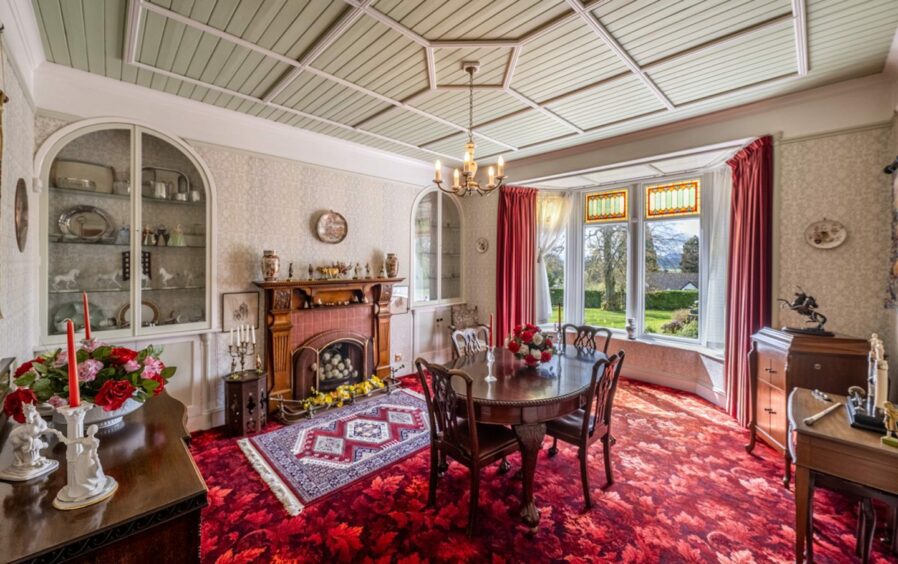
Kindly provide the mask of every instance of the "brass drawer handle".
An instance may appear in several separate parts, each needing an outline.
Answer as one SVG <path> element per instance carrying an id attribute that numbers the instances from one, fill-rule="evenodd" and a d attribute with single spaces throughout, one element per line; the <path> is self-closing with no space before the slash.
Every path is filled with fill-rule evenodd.
<path id="1" fill-rule="evenodd" d="M 765 368 L 764 370 L 769 373 L 771 374 L 775 374 L 776 372 L 774 369 L 770 368 Z"/>

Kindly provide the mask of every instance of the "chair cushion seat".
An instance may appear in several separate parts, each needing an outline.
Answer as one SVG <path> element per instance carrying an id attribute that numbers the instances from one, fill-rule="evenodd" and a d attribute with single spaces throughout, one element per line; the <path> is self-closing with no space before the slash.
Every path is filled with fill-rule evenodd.
<path id="1" fill-rule="evenodd" d="M 578 441 L 581 435 L 583 426 L 583 421 L 586 414 L 583 408 L 546 423 L 546 432 L 549 436 Z M 590 415 L 590 427 L 592 427 L 595 417 L 594 415 Z"/>
<path id="2" fill-rule="evenodd" d="M 495 453 L 510 449 L 515 450 L 518 448 L 516 436 L 512 430 L 504 426 L 476 423 L 480 459 L 488 458 Z M 459 422 L 459 431 L 462 437 L 462 446 L 469 452 L 471 452 L 470 438 L 470 433 L 467 419 Z"/>

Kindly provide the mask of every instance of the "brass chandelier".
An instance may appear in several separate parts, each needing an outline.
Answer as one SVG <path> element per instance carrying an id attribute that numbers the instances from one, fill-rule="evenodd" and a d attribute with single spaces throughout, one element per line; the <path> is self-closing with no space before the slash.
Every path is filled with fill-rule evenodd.
<path id="1" fill-rule="evenodd" d="M 435 161 L 435 170 L 434 183 L 441 191 L 461 197 L 475 192 L 480 195 L 490 194 L 504 184 L 505 175 L 503 158 L 499 156 L 496 167 L 490 166 L 488 170 L 488 183 L 482 187 L 475 178 L 478 169 L 478 165 L 474 157 L 476 146 L 473 139 L 473 110 L 474 88 L 474 75 L 479 68 L 479 62 L 462 62 L 462 69 L 469 74 L 469 117 L 468 138 L 465 148 L 462 170 L 454 169 L 452 185 L 448 187 L 443 186 L 441 163 L 439 159 Z"/>

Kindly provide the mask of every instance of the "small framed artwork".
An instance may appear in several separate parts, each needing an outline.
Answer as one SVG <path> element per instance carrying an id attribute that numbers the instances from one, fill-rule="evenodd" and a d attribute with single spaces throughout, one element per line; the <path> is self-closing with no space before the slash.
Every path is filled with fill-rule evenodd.
<path id="1" fill-rule="evenodd" d="M 241 326 L 251 326 L 258 329 L 259 292 L 235 292 L 235 293 L 222 293 L 222 330 L 226 332 Z"/>
<path id="2" fill-rule="evenodd" d="M 409 285 L 394 285 L 393 288 L 389 308 L 391 314 L 402 314 L 408 312 L 409 302 Z"/>

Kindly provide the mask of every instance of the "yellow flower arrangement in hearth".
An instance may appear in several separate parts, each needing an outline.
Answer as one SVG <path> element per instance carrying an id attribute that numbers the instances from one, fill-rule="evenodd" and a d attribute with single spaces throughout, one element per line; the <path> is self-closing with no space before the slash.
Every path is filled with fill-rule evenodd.
<path id="1" fill-rule="evenodd" d="M 325 393 L 313 388 L 313 395 L 303 400 L 302 407 L 305 410 L 310 410 L 316 407 L 342 407 L 345 402 L 353 400 L 356 397 L 366 395 L 375 390 L 383 388 L 387 385 L 383 380 L 373 374 L 369 379 L 355 384 L 344 384 L 329 392 Z"/>

